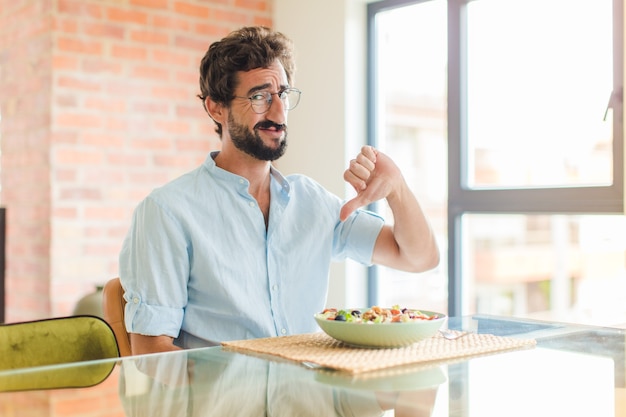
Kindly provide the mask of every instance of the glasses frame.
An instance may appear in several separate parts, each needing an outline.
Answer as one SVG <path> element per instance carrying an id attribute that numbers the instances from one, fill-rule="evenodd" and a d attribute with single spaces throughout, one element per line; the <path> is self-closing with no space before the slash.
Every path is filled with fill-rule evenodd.
<path id="1" fill-rule="evenodd" d="M 258 91 L 247 97 L 241 96 L 235 96 L 233 98 L 249 100 L 253 112 L 257 114 L 263 114 L 269 111 L 274 100 L 272 98 L 275 94 L 282 101 L 286 111 L 293 110 L 299 103 L 301 95 L 301 91 L 297 88 L 289 87 L 274 93 L 267 91 Z M 297 99 L 293 105 L 291 103 L 287 104 L 285 101 L 291 93 L 297 93 Z M 257 108 L 262 108 L 262 110 L 258 112 Z"/>

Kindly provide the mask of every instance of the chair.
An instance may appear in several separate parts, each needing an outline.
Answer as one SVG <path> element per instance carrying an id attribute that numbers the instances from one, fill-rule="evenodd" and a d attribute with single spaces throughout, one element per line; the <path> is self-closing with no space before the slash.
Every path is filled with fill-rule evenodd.
<path id="1" fill-rule="evenodd" d="M 126 330 L 124 319 L 124 311 L 126 302 L 123 296 L 125 294 L 119 278 L 119 276 L 108 281 L 105 285 L 103 291 L 103 308 L 104 318 L 113 330 L 118 344 L 120 356 L 129 356 L 132 354 L 129 334 Z"/>
<path id="2" fill-rule="evenodd" d="M 0 391 L 14 391 L 30 389 L 43 389 L 90 386 L 101 382 L 109 376 L 116 362 L 112 361 L 99 361 L 103 359 L 119 358 L 119 352 L 115 336 L 111 328 L 103 319 L 93 316 L 72 316 L 0 325 Z M 61 364 L 72 364 L 72 366 L 54 366 Z"/>

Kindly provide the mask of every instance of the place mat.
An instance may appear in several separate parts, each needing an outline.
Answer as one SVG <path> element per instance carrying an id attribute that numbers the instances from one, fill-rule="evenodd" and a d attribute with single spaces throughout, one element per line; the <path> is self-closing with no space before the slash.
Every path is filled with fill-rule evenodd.
<path id="1" fill-rule="evenodd" d="M 406 347 L 396 348 L 363 348 L 353 347 L 336 340 L 322 332 L 306 334 L 223 342 L 222 345 L 227 349 L 260 354 L 268 354 L 299 362 L 310 362 L 320 366 L 356 374 L 403 365 L 443 361 L 503 351 L 534 347 L 537 342 L 533 339 L 521 339 L 484 334 L 471 333 L 455 340 L 446 340 L 439 334 Z"/>

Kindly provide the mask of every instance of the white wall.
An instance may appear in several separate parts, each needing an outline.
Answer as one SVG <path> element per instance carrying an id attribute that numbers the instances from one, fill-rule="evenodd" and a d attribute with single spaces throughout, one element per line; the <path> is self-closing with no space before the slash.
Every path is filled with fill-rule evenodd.
<path id="1" fill-rule="evenodd" d="M 343 180 L 343 173 L 349 162 L 366 142 L 366 102 L 366 0 L 274 0 L 274 28 L 282 32 L 294 41 L 296 50 L 296 65 L 295 86 L 303 91 L 300 105 L 289 114 L 289 142 L 287 154 L 276 164 L 283 174 L 302 173 L 310 176 L 339 196 L 353 196 Z M 333 264 L 331 271 L 331 285 L 328 306 L 366 306 L 365 289 L 365 269 L 348 260 L 345 264 Z"/>

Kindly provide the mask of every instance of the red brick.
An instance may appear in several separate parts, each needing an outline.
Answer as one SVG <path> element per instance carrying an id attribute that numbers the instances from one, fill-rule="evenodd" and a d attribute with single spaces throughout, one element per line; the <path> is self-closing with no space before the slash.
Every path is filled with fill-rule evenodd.
<path id="1" fill-rule="evenodd" d="M 104 159 L 101 151 L 82 151 L 74 149 L 61 149 L 54 152 L 54 157 L 55 163 L 63 166 L 70 165 L 99 165 L 103 163 Z"/>
<path id="2" fill-rule="evenodd" d="M 206 113 L 202 106 L 200 98 L 188 105 L 180 105 L 176 107 L 176 116 L 183 118 L 202 118 L 208 115 Z"/>
<path id="3" fill-rule="evenodd" d="M 215 10 L 214 15 L 215 20 L 221 22 L 227 22 L 238 26 L 242 25 L 249 24 L 249 14 L 238 9 L 229 9 L 227 10 Z"/>
<path id="4" fill-rule="evenodd" d="M 67 219 L 76 219 L 78 216 L 78 212 L 76 207 L 58 207 L 58 206 L 52 211 L 52 215 L 56 218 Z"/>
<path id="5" fill-rule="evenodd" d="M 202 54 L 203 56 L 210 44 L 213 40 L 206 39 L 202 39 L 194 37 L 180 35 L 175 37 L 174 42 L 175 46 L 178 47 L 188 49 L 195 51 L 198 55 Z"/>
<path id="6" fill-rule="evenodd" d="M 207 154 L 210 149 L 210 142 L 204 139 L 200 140 L 183 139 L 175 140 L 175 146 L 177 151 L 191 151 L 198 152 L 203 154 Z"/>
<path id="7" fill-rule="evenodd" d="M 150 44 L 154 44 L 167 45 L 169 42 L 169 37 L 167 34 L 155 31 L 140 30 L 136 30 L 130 32 L 130 39 L 135 42 L 138 42 Z"/>
<path id="8" fill-rule="evenodd" d="M 83 174 L 84 179 L 87 183 L 98 184 L 105 186 L 112 184 L 118 184 L 125 180 L 125 173 L 121 171 L 116 167 L 109 167 L 110 169 L 105 168 L 101 167 L 97 167 L 97 169 L 87 170 L 84 171 Z M 116 189 L 118 188 L 112 187 L 108 187 L 111 189 Z"/>
<path id="9" fill-rule="evenodd" d="M 135 198 L 134 196 L 133 201 L 138 201 L 147 195 L 147 193 L 151 191 L 153 184 L 163 184 L 172 178 L 165 172 L 161 171 L 143 171 L 141 172 L 133 172 L 129 173 L 129 179 L 132 184 L 149 184 L 151 187 L 149 188 L 137 190 L 134 192 Z"/>
<path id="10" fill-rule="evenodd" d="M 272 27 L 273 23 L 273 22 L 272 18 L 268 16 L 266 17 L 259 16 L 255 16 L 253 20 L 253 25 Z"/>
<path id="11" fill-rule="evenodd" d="M 270 10 L 270 4 L 265 0 L 235 0 L 234 4 L 236 8 L 240 8 L 245 9 L 261 12 Z"/>
<path id="12" fill-rule="evenodd" d="M 95 110 L 105 112 L 109 112 L 122 113 L 126 111 L 126 101 L 122 98 L 109 98 L 93 97 L 93 96 L 85 99 L 84 104 L 84 109 Z"/>
<path id="13" fill-rule="evenodd" d="M 203 3 L 207 3 L 213 6 L 219 5 L 231 7 L 230 4 L 232 1 L 233 0 L 198 0 L 198 1 Z"/>
<path id="14" fill-rule="evenodd" d="M 101 19 L 103 15 L 102 7 L 96 3 L 91 2 L 87 2 L 83 0 L 58 0 L 57 5 L 57 11 L 62 14 L 68 14 L 73 15 L 79 17 L 88 17 L 96 19 Z"/>
<path id="15" fill-rule="evenodd" d="M 158 15 L 156 16 L 151 16 L 152 26 L 156 27 L 162 30 L 166 29 L 187 32 L 191 29 L 192 25 L 189 21 L 183 18 L 167 15 L 164 16 Z"/>
<path id="16" fill-rule="evenodd" d="M 105 133 L 95 133 L 83 132 L 80 136 L 80 143 L 84 145 L 101 147 L 104 148 L 112 148 L 114 149 L 119 148 L 124 145 L 125 140 L 123 136 L 119 135 L 114 135 L 109 132 Z"/>
<path id="17" fill-rule="evenodd" d="M 173 134 L 181 134 L 181 135 L 190 133 L 190 126 L 189 122 L 180 120 L 156 120 L 155 123 L 155 127 L 161 132 Z"/>
<path id="18" fill-rule="evenodd" d="M 198 165 L 187 156 L 177 155 L 173 155 L 169 154 L 167 155 L 155 155 L 153 159 L 156 166 L 161 167 L 177 167 L 184 168 L 185 170 L 194 168 Z"/>
<path id="19" fill-rule="evenodd" d="M 95 80 L 88 80 L 81 78 L 77 78 L 69 75 L 67 76 L 60 76 L 58 79 L 57 86 L 74 90 L 79 90 L 91 92 L 99 91 L 102 87 L 100 82 Z"/>
<path id="20" fill-rule="evenodd" d="M 174 5 L 174 10 L 178 13 L 183 14 L 187 16 L 201 18 L 209 18 L 210 13 L 210 9 L 205 6 L 201 6 L 194 4 L 186 2 L 177 1 Z"/>
<path id="21" fill-rule="evenodd" d="M 97 205 L 99 206 L 87 207 L 84 209 L 85 215 L 85 219 L 96 219 L 100 220 L 104 219 L 111 220 L 117 220 L 123 217 L 127 213 L 125 209 L 117 207 L 105 207 L 101 205 Z"/>
<path id="22" fill-rule="evenodd" d="M 113 116 L 110 116 L 105 119 L 105 124 L 107 131 L 115 131 L 126 132 L 128 128 L 129 124 L 127 120 L 122 118 Z"/>
<path id="23" fill-rule="evenodd" d="M 112 8 L 114 7 L 106 9 L 106 16 L 108 20 L 115 22 L 130 23 L 146 25 L 148 21 L 148 15 L 146 12 L 129 9 Z"/>
<path id="24" fill-rule="evenodd" d="M 121 75 L 124 69 L 122 64 L 120 62 L 116 62 L 109 59 L 103 59 L 99 57 L 92 58 L 83 59 L 82 65 L 82 69 L 84 72 L 93 74 L 96 73 L 107 73 L 115 75 Z"/>
<path id="25" fill-rule="evenodd" d="M 74 131 L 70 131 L 56 130 L 51 134 L 50 139 L 51 143 L 56 144 L 76 144 L 78 139 L 77 140 L 78 134 Z"/>
<path id="26" fill-rule="evenodd" d="M 53 119 L 55 120 L 54 124 L 59 127 L 64 128 L 96 128 L 103 127 L 103 120 L 101 116 L 97 115 L 88 114 L 68 113 L 63 113 L 58 115 Z"/>
<path id="27" fill-rule="evenodd" d="M 109 255 L 111 258 L 119 254 L 121 248 L 121 244 L 87 244 L 84 248 L 84 253 L 87 255 Z"/>
<path id="28" fill-rule="evenodd" d="M 53 20 L 53 25 L 56 30 L 70 34 L 74 34 L 78 32 L 78 22 L 73 18 L 58 18 L 58 17 Z"/>
<path id="29" fill-rule="evenodd" d="M 192 58 L 186 53 L 181 53 L 176 51 L 168 50 L 160 49 L 162 50 L 154 50 L 152 53 L 152 57 L 154 61 L 159 63 L 164 64 L 179 66 L 183 66 L 187 67 L 191 65 Z"/>
<path id="30" fill-rule="evenodd" d="M 59 195 L 60 200 L 80 200 L 78 201 L 87 200 L 101 200 L 101 195 L 100 190 L 93 188 L 80 187 L 82 188 L 64 188 L 60 190 Z"/>
<path id="31" fill-rule="evenodd" d="M 132 59 L 141 60 L 145 60 L 148 55 L 147 49 L 142 46 L 133 46 L 118 44 L 120 45 L 111 45 L 111 55 L 116 58 Z"/>
<path id="32" fill-rule="evenodd" d="M 195 95 L 190 93 L 187 88 L 179 86 L 167 85 L 157 85 L 153 86 L 150 92 L 150 96 L 156 98 L 160 99 L 173 100 L 184 100 L 191 99 L 195 98 Z"/>
<path id="33" fill-rule="evenodd" d="M 221 38 L 224 33 L 224 28 L 218 24 L 206 22 L 202 22 L 194 25 L 194 32 L 203 35 L 207 35 L 215 39 Z"/>
<path id="34" fill-rule="evenodd" d="M 61 55 L 56 54 L 52 58 L 52 68 L 55 70 L 76 71 L 79 67 L 79 59 L 77 56 Z"/>
<path id="35" fill-rule="evenodd" d="M 134 104 L 132 107 L 133 112 L 141 113 L 164 114 L 168 114 L 170 109 L 169 103 L 164 102 L 148 101 L 146 102 L 142 101 Z"/>
<path id="36" fill-rule="evenodd" d="M 169 5 L 169 0 L 130 0 L 130 4 L 140 6 L 159 9 L 168 9 Z"/>
<path id="37" fill-rule="evenodd" d="M 139 65 L 134 67 L 131 71 L 131 77 L 136 78 L 157 80 L 166 81 L 170 80 L 170 70 L 155 66 Z"/>
<path id="38" fill-rule="evenodd" d="M 55 102 L 56 104 L 61 107 L 68 107 L 73 108 L 77 107 L 78 103 L 78 100 L 75 94 L 68 94 L 62 95 L 60 94 L 56 96 Z"/>
<path id="39" fill-rule="evenodd" d="M 107 164 L 119 166 L 126 166 L 135 168 L 145 166 L 147 163 L 147 159 L 146 155 L 134 154 L 126 154 L 117 153 L 108 155 L 106 160 Z"/>
<path id="40" fill-rule="evenodd" d="M 124 39 L 126 31 L 125 27 L 119 24 L 114 24 L 98 22 L 91 23 L 89 22 L 84 22 L 82 25 L 82 33 L 92 36 L 119 39 Z"/>
<path id="41" fill-rule="evenodd" d="M 60 182 L 73 182 L 77 179 L 76 170 L 74 169 L 57 169 L 55 173 L 55 178 Z"/>
<path id="42" fill-rule="evenodd" d="M 56 44 L 59 51 L 72 52 L 89 55 L 102 55 L 103 51 L 103 46 L 101 42 L 95 41 L 87 41 L 85 40 L 67 37 L 58 37 Z"/>
<path id="43" fill-rule="evenodd" d="M 149 150 L 153 151 L 162 150 L 173 150 L 172 141 L 171 139 L 161 139 L 149 138 L 147 139 L 135 139 L 131 141 L 131 145 L 132 149 L 141 150 Z"/>
<path id="44" fill-rule="evenodd" d="M 199 87 L 199 71 L 195 70 L 196 71 L 178 71 L 175 76 L 175 79 L 183 84 L 197 86 Z"/>

